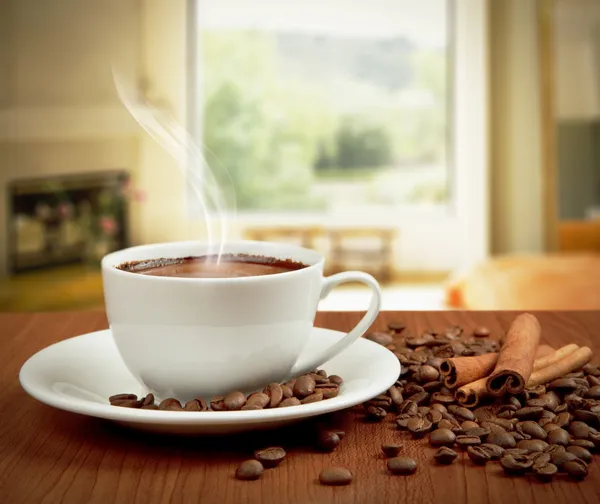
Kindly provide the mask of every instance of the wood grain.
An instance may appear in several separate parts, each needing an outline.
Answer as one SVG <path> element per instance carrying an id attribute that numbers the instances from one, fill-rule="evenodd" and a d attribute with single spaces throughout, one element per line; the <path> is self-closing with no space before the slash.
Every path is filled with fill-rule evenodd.
<path id="1" fill-rule="evenodd" d="M 305 423 L 278 431 L 225 438 L 161 438 L 121 428 L 109 422 L 56 410 L 31 399 L 19 386 L 18 377 L 19 368 L 29 356 L 50 344 L 82 333 L 107 328 L 104 313 L 0 314 L 0 503 L 143 503 L 192 502 L 234 504 L 265 502 L 277 504 L 306 503 L 445 503 L 554 504 L 567 502 L 592 504 L 600 501 L 600 455 L 591 463 L 589 478 L 578 484 L 561 477 L 551 484 L 541 484 L 530 478 L 507 478 L 497 463 L 475 468 L 464 455 L 451 467 L 437 467 L 432 462 L 433 450 L 423 441 L 413 441 L 395 429 L 391 421 L 375 425 L 360 422 L 357 412 L 347 411 L 333 416 L 332 421 L 346 430 L 347 435 L 339 449 L 331 454 L 317 453 L 310 447 L 313 423 Z M 516 313 L 509 312 L 409 312 L 403 313 L 382 313 L 373 329 L 383 329 L 389 320 L 403 320 L 411 333 L 430 328 L 439 329 L 456 324 L 469 328 L 486 324 L 495 335 L 507 330 Z M 573 342 L 600 350 L 600 312 L 574 312 L 570 313 L 536 313 L 542 326 L 542 341 L 556 347 Z M 277 444 L 285 446 L 289 453 L 282 465 L 266 472 L 258 482 L 241 482 L 233 478 L 236 464 L 252 455 L 253 449 Z M 405 441 L 405 452 L 420 461 L 417 473 L 409 477 L 388 475 L 378 453 L 381 442 Z M 316 482 L 319 471 L 330 464 L 348 467 L 356 475 L 351 486 L 337 488 L 323 487 Z M 342 330 L 350 328 L 361 315 L 357 313 L 321 313 L 316 325 Z"/>

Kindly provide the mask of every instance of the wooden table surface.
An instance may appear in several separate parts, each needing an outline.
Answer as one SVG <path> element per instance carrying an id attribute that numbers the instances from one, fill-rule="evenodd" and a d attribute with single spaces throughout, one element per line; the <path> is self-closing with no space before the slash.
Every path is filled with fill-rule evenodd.
<path id="1" fill-rule="evenodd" d="M 379 424 L 365 424 L 354 411 L 341 412 L 335 419 L 347 434 L 339 448 L 331 454 L 316 453 L 310 446 L 310 421 L 278 431 L 220 438 L 159 438 L 118 427 L 110 422 L 57 410 L 39 403 L 24 392 L 18 381 L 19 369 L 29 356 L 54 342 L 108 327 L 103 313 L 81 312 L 45 314 L 0 314 L 0 503 L 134 503 L 191 502 L 233 504 L 264 502 L 276 504 L 303 503 L 478 503 L 597 504 L 600 500 L 600 455 L 591 463 L 589 477 L 579 484 L 560 476 L 547 485 L 526 477 L 506 477 L 497 462 L 476 468 L 464 454 L 451 466 L 435 466 L 432 461 L 433 450 L 424 440 L 412 441 L 393 427 L 393 420 Z M 487 325 L 494 333 L 506 329 L 516 314 L 508 312 L 389 312 L 381 314 L 373 329 L 383 329 L 389 320 L 403 320 L 411 332 L 444 328 L 457 323 L 468 329 L 478 325 Z M 542 325 L 544 341 L 556 347 L 571 342 L 591 346 L 597 353 L 600 349 L 600 312 L 537 313 Z M 251 455 L 252 449 L 279 444 L 288 449 L 288 456 L 278 468 L 267 470 L 260 480 L 251 482 L 237 481 L 233 476 L 237 464 Z M 378 454 L 381 443 L 402 439 L 406 445 L 405 452 L 418 459 L 419 467 L 414 476 L 390 476 Z M 354 483 L 345 487 L 325 487 L 318 483 L 317 476 L 321 469 L 331 465 L 345 466 L 354 473 Z M 319 326 L 343 330 L 352 327 L 360 315 L 355 313 L 320 313 L 317 320 Z"/>

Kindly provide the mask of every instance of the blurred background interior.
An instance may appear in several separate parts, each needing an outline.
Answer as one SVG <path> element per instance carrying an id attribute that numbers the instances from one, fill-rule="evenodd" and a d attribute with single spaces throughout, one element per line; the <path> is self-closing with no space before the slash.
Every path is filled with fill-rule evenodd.
<path id="1" fill-rule="evenodd" d="M 222 188 L 231 239 L 244 238 L 296 242 L 325 252 L 329 272 L 356 268 L 374 273 L 384 288 L 384 309 L 600 309 L 600 2 L 593 0 L 308 0 L 302 2 L 259 0 L 2 0 L 0 7 L 0 311 L 103 309 L 99 259 L 108 252 L 131 245 L 178 240 L 206 240 L 207 228 L 195 181 L 201 180 L 204 197 L 218 185 Z M 114 73 L 138 102 L 155 108 L 168 123 L 184 127 L 201 148 L 208 164 L 180 163 L 134 120 L 116 91 Z M 324 310 L 365 310 L 368 292 L 351 285 L 337 290 L 321 303 Z M 215 207 L 210 207 L 209 224 L 219 223 Z"/>

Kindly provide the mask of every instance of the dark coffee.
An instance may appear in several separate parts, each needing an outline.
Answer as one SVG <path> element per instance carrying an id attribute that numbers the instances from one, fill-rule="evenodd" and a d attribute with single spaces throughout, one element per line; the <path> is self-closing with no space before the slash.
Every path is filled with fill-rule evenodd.
<path id="1" fill-rule="evenodd" d="M 189 278 L 229 278 L 271 275 L 281 273 L 303 269 L 308 265 L 288 259 L 283 260 L 271 257 L 237 254 L 227 254 L 221 256 L 220 261 L 216 255 L 207 256 L 176 258 L 165 258 L 127 262 L 116 267 L 121 270 L 144 275 Z"/>

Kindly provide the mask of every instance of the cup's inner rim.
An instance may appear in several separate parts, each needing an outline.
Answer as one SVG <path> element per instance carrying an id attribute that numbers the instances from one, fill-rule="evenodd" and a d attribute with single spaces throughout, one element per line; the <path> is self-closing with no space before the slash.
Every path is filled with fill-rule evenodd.
<path id="1" fill-rule="evenodd" d="M 323 256 L 314 250 L 290 244 L 271 242 L 248 241 L 229 242 L 223 249 L 223 254 L 230 256 L 240 255 L 270 258 L 283 262 L 288 261 L 301 264 L 305 267 L 266 275 L 242 277 L 211 277 L 213 278 L 140 275 L 136 272 L 121 268 L 122 264 L 149 261 L 176 259 L 213 255 L 214 251 L 209 248 L 207 244 L 200 242 L 175 242 L 135 246 L 108 254 L 102 260 L 102 267 L 118 274 L 165 281 L 245 281 L 259 278 L 280 277 L 284 275 L 294 275 L 321 266 L 324 261 Z"/>

